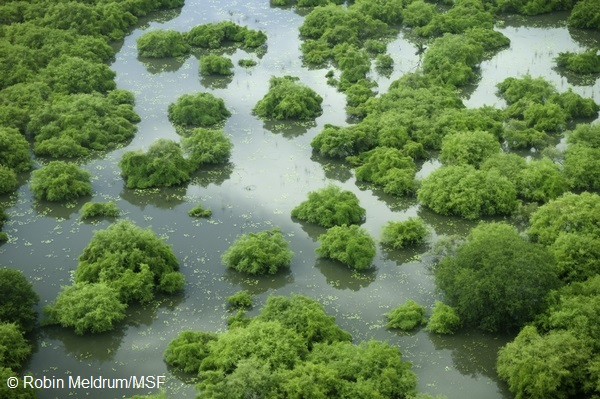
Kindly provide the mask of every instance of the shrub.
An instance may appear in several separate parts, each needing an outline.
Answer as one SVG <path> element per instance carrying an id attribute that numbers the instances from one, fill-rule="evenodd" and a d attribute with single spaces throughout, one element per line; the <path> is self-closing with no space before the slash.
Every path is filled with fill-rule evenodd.
<path id="1" fill-rule="evenodd" d="M 190 46 L 184 41 L 184 36 L 179 32 L 172 30 L 159 30 L 145 33 L 137 39 L 138 56 L 154 58 L 176 57 L 188 54 L 190 50 Z"/>
<path id="2" fill-rule="evenodd" d="M 337 260 L 355 270 L 362 270 L 370 268 L 376 253 L 375 242 L 365 230 L 355 225 L 348 226 L 347 225 L 330 227 L 325 234 L 319 236 L 320 245 L 316 250 L 317 254 L 322 257 Z"/>
<path id="3" fill-rule="evenodd" d="M 16 129 L 5 127 L 0 129 L 0 165 L 12 169 L 16 172 L 24 172 L 30 170 L 32 165 L 29 152 L 29 144 L 20 132 Z"/>
<path id="4" fill-rule="evenodd" d="M 14 191 L 18 185 L 16 173 L 11 169 L 5 166 L 0 164 L 0 194 L 8 193 Z"/>
<path id="5" fill-rule="evenodd" d="M 180 146 L 175 142 L 165 139 L 159 139 L 150 146 L 147 153 L 140 151 L 129 151 L 124 153 L 119 163 L 121 169 L 121 173 L 126 182 L 127 188 L 136 188 L 141 189 L 153 187 L 168 187 L 182 184 L 190 180 L 190 165 L 184 157 Z"/>
<path id="6" fill-rule="evenodd" d="M 231 75 L 234 73 L 230 70 L 233 66 L 232 60 L 226 57 L 213 54 L 208 55 L 204 56 L 200 59 L 200 73 L 203 75 Z"/>
<path id="7" fill-rule="evenodd" d="M 404 21 L 403 21 L 406 26 L 413 27 L 417 27 L 424 26 L 430 23 L 434 16 L 436 8 L 434 4 L 430 4 L 425 2 L 421 0 L 416 0 L 407 5 L 403 13 Z"/>
<path id="8" fill-rule="evenodd" d="M 279 269 L 289 267 L 294 253 L 289 249 L 289 245 L 278 228 L 273 229 L 255 233 L 249 233 L 241 236 L 222 254 L 222 262 L 228 267 L 241 272 L 257 275 L 270 274 L 275 274 Z"/>
<path id="9" fill-rule="evenodd" d="M 440 156 L 441 161 L 447 165 L 458 165 L 467 164 L 478 168 L 482 162 L 491 156 L 500 152 L 500 144 L 496 138 L 492 134 L 482 131 L 469 131 L 452 134 L 443 138 Z"/>
<path id="10" fill-rule="evenodd" d="M 320 154 L 332 158 L 344 158 L 372 149 L 377 143 L 377 131 L 370 129 L 362 129 L 358 126 L 339 127 L 325 123 L 324 129 L 314 137 L 311 143 L 312 148 Z"/>
<path id="11" fill-rule="evenodd" d="M 439 301 L 436 301 L 431 315 L 427 324 L 426 329 L 430 332 L 438 334 L 454 334 L 459 327 L 460 329 L 461 323 L 460 318 L 455 308 L 449 306 Z"/>
<path id="12" fill-rule="evenodd" d="M 64 327 L 73 327 L 76 334 L 81 335 L 88 333 L 99 333 L 112 330 L 115 324 L 125 319 L 125 310 L 127 306 L 119 300 L 119 293 L 114 289 L 103 283 L 92 283 L 81 282 L 71 286 L 63 287 L 54 303 L 45 307 L 44 312 L 47 317 L 46 324 L 59 324 Z"/>
<path id="13" fill-rule="evenodd" d="M 168 110 L 169 119 L 175 124 L 187 127 L 210 127 L 222 122 L 228 118 L 231 114 L 226 108 L 223 100 L 215 97 L 209 93 L 199 93 L 195 95 L 186 94 L 178 98 L 176 102 L 169 105 Z"/>
<path id="14" fill-rule="evenodd" d="M 396 249 L 404 248 L 409 245 L 417 245 L 423 243 L 424 239 L 428 236 L 429 232 L 427 227 L 421 218 L 412 218 L 412 217 L 402 222 L 388 222 L 383 228 L 382 243 Z"/>
<path id="15" fill-rule="evenodd" d="M 366 210 L 360 206 L 358 199 L 355 194 L 346 190 L 342 191 L 338 186 L 330 185 L 326 187 L 308 194 L 308 199 L 293 209 L 290 216 L 326 227 L 330 227 L 338 225 L 342 225 L 359 224 L 365 221 Z"/>
<path id="16" fill-rule="evenodd" d="M 271 77 L 267 94 L 257 103 L 253 110 L 259 117 L 279 120 L 286 119 L 291 119 L 308 120 L 316 118 L 322 114 L 321 104 L 323 100 L 315 91 L 308 87 L 297 83 L 298 78 L 289 76 L 279 77 Z"/>
<path id="17" fill-rule="evenodd" d="M 583 0 L 576 3 L 568 19 L 569 24 L 574 27 L 588 29 L 600 29 L 600 4 L 593 0 Z"/>
<path id="18" fill-rule="evenodd" d="M 393 58 L 388 54 L 381 54 L 376 57 L 375 62 L 376 68 L 381 69 L 389 69 L 393 68 L 394 62 Z"/>
<path id="19" fill-rule="evenodd" d="M 34 306 L 39 302 L 39 297 L 32 287 L 31 283 L 26 279 L 21 271 L 7 268 L 0 268 L 0 291 L 3 295 L 0 295 L 0 318 L 1 322 L 14 323 L 22 330 L 29 333 L 34 327 L 36 319 L 36 313 Z"/>
<path id="20" fill-rule="evenodd" d="M 574 130 L 567 133 L 567 143 L 572 144 L 581 144 L 593 148 L 600 148 L 600 126 L 599 122 L 594 124 L 578 124 Z"/>
<path id="21" fill-rule="evenodd" d="M 24 362 L 29 356 L 31 353 L 31 348 L 27 340 L 23 337 L 23 333 L 17 324 L 0 321 L 0 367 L 6 367 L 16 370 L 21 368 Z"/>
<path id="22" fill-rule="evenodd" d="M 531 160 L 522 171 L 518 174 L 516 183 L 518 192 L 520 196 L 529 201 L 542 202 L 546 202 L 559 196 L 566 190 L 566 180 L 558 165 L 547 158 L 539 160 Z"/>
<path id="23" fill-rule="evenodd" d="M 183 289 L 183 279 L 169 275 L 179 270 L 179 263 L 171 248 L 160 239 L 149 229 L 141 229 L 128 220 L 122 220 L 110 225 L 106 230 L 97 230 L 79 258 L 79 262 L 75 275 L 75 282 L 104 283 L 115 289 L 123 302 L 130 302 L 134 301 L 149 302 L 154 296 L 154 291 L 160 291 L 169 293 Z M 171 282 L 177 282 L 177 286 L 173 288 Z"/>
<path id="24" fill-rule="evenodd" d="M 9 388 L 6 383 L 0 385 L 0 397 L 6 398 L 17 399 L 37 399 L 38 397 L 36 389 L 31 387 L 26 387 L 22 377 L 18 375 L 18 387 L 13 389 Z M 15 373 L 12 369 L 0 366 L 0 380 L 7 381 L 11 377 L 15 377 L 17 373 Z"/>
<path id="25" fill-rule="evenodd" d="M 261 31 L 250 30 L 246 27 L 240 26 L 230 21 L 223 21 L 216 23 L 210 23 L 199 25 L 191 29 L 185 36 L 185 41 L 190 45 L 196 47 L 216 49 L 224 46 L 229 42 L 235 43 L 248 48 L 257 48 L 264 44 L 268 37 Z"/>
<path id="26" fill-rule="evenodd" d="M 568 181 L 569 187 L 580 190 L 596 190 L 600 189 L 600 148 L 593 148 L 580 144 L 568 145 L 565 153 L 564 166 L 564 173 Z"/>
<path id="27" fill-rule="evenodd" d="M 383 187 L 385 193 L 396 195 L 407 195 L 415 192 L 416 184 L 414 178 L 416 170 L 416 166 L 412 158 L 403 155 L 401 151 L 395 148 L 377 147 L 374 149 L 360 154 L 359 156 L 350 158 L 351 161 L 359 165 L 356 168 L 356 178 L 363 181 L 372 182 Z"/>
<path id="28" fill-rule="evenodd" d="M 84 204 L 81 211 L 81 218 L 86 219 L 100 216 L 109 217 L 118 217 L 120 214 L 120 210 L 114 202 L 111 201 L 106 203 L 98 202 L 89 202 Z"/>
<path id="29" fill-rule="evenodd" d="M 548 143 L 549 137 L 545 132 L 537 130 L 533 128 L 527 128 L 525 124 L 521 121 L 511 120 L 507 125 L 503 133 L 503 137 L 510 149 L 529 149 L 533 147 L 539 149 L 543 147 Z"/>
<path id="30" fill-rule="evenodd" d="M 193 130 L 190 136 L 182 139 L 182 147 L 184 152 L 188 157 L 188 162 L 192 170 L 196 170 L 202 166 L 206 165 L 225 164 L 230 158 L 233 145 L 229 137 L 221 130 L 212 130 L 199 128 Z"/>
<path id="31" fill-rule="evenodd" d="M 194 217 L 202 217 L 207 218 L 211 216 L 213 212 L 209 209 L 204 209 L 201 204 L 198 204 L 189 211 L 188 210 L 188 215 Z"/>
<path id="32" fill-rule="evenodd" d="M 202 360 L 210 353 L 209 344 L 217 340 L 219 335 L 209 332 L 182 331 L 179 335 L 168 344 L 164 354 L 165 362 L 169 365 L 185 372 L 195 374 L 199 372 Z"/>
<path id="33" fill-rule="evenodd" d="M 249 68 L 257 65 L 257 61 L 256 61 L 252 59 L 241 59 L 239 60 L 238 61 L 238 65 L 245 68 Z"/>
<path id="34" fill-rule="evenodd" d="M 595 74 L 600 73 L 600 57 L 598 54 L 599 48 L 594 48 L 588 51 L 580 53 L 568 52 L 561 52 L 555 59 L 557 66 L 578 74 Z"/>
<path id="35" fill-rule="evenodd" d="M 228 306 L 232 309 L 250 309 L 253 305 L 253 295 L 248 291 L 242 290 L 226 298 L 226 302 Z"/>
<path id="36" fill-rule="evenodd" d="M 116 88 L 116 84 L 114 80 L 116 74 L 108 65 L 94 61 L 85 60 L 79 57 L 63 56 L 52 59 L 46 68 L 40 72 L 40 78 L 56 93 L 74 94 L 77 93 L 90 93 L 94 92 L 105 93 Z"/>
<path id="37" fill-rule="evenodd" d="M 388 322 L 386 326 L 389 328 L 395 328 L 407 331 L 411 330 L 420 325 L 426 323 L 425 312 L 425 308 L 422 306 L 411 300 L 407 300 L 404 304 L 400 305 L 391 311 L 386 315 Z"/>
<path id="38" fill-rule="evenodd" d="M 45 166 L 32 172 L 32 177 L 30 187 L 35 196 L 38 200 L 59 201 L 65 201 L 74 200 L 80 197 L 92 194 L 92 186 L 90 180 L 90 173 L 80 168 L 73 163 L 69 163 L 62 161 L 52 161 Z"/>

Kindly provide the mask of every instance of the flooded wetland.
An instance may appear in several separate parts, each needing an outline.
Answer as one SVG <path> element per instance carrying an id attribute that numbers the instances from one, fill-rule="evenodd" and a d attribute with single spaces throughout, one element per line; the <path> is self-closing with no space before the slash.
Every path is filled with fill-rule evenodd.
<path id="1" fill-rule="evenodd" d="M 342 328 L 351 333 L 355 343 L 371 339 L 383 340 L 398 347 L 417 375 L 419 391 L 454 399 L 465 398 L 507 399 L 513 397 L 496 373 L 496 353 L 515 336 L 466 330 L 450 336 L 434 335 L 422 329 L 407 333 L 386 329 L 385 313 L 410 298 L 430 309 L 441 296 L 433 284 L 431 248 L 439 238 L 453 234 L 466 235 L 478 222 L 437 215 L 411 198 L 392 197 L 373 185 L 357 182 L 350 165 L 316 155 L 309 143 L 328 124 L 344 126 L 353 122 L 345 113 L 346 96 L 327 83 L 327 68 L 310 68 L 303 63 L 298 30 L 305 16 L 294 8 L 271 7 L 266 0 L 215 1 L 187 0 L 183 8 L 149 14 L 121 41 L 114 44 L 118 53 L 110 67 L 116 72 L 117 87 L 135 94 L 135 110 L 141 118 L 135 138 L 124 147 L 83 160 L 80 165 L 92 174 L 93 196 L 65 205 L 35 200 L 25 179 L 14 194 L 0 198 L 10 218 L 3 229 L 11 238 L 0 246 L 1 264 L 24 271 L 41 299 L 37 311 L 55 299 L 61 287 L 71 283 L 78 258 L 96 230 L 106 229 L 112 219 L 80 220 L 81 205 L 89 201 L 115 201 L 125 217 L 142 227 L 149 227 L 174 250 L 186 280 L 184 293 L 160 298 L 148 305 L 129 305 L 125 321 L 110 333 L 78 336 L 72 330 L 53 326 L 37 329 L 34 353 L 24 370 L 29 373 L 64 378 L 70 375 L 117 377 L 136 375 L 166 375 L 166 394 L 173 399 L 197 397 L 192 376 L 167 368 L 162 356 L 167 344 L 183 330 L 224 331 L 227 327 L 225 298 L 244 288 L 255 295 L 254 315 L 270 295 L 304 294 L 319 301 Z M 172 189 L 126 189 L 118 163 L 125 151 L 148 148 L 158 138 L 181 140 L 167 116 L 167 107 L 182 95 L 206 91 L 223 99 L 231 114 L 223 128 L 234 145 L 228 165 L 196 171 L 190 183 Z M 584 81 L 558 74 L 554 60 L 560 51 L 579 51 L 600 43 L 598 32 L 570 31 L 566 25 L 567 12 L 527 18 L 507 15 L 498 20 L 495 29 L 509 38 L 512 44 L 481 63 L 476 83 L 464 89 L 462 99 L 468 108 L 507 105 L 496 94 L 496 85 L 507 77 L 544 76 L 562 93 L 571 87 L 577 94 L 600 101 L 600 80 Z M 330 259 L 319 259 L 315 253 L 317 237 L 327 229 L 290 218 L 291 210 L 306 198 L 307 193 L 334 183 L 356 195 L 367 212 L 364 227 L 379 243 L 383 224 L 419 215 L 432 231 L 426 245 L 395 251 L 378 245 L 373 269 L 358 273 Z M 135 40 L 149 30 L 172 29 L 183 32 L 202 23 L 228 21 L 267 33 L 267 47 L 257 52 L 228 47 L 227 54 L 234 63 L 233 76 L 223 78 L 201 77 L 197 55 L 165 60 L 139 58 Z M 220 256 L 240 234 L 269 229 L 278 226 L 295 253 L 289 270 L 259 278 L 224 268 Z M 323 113 L 313 123 L 265 121 L 253 115 L 252 108 L 267 92 L 271 76 L 295 76 L 323 97 Z M 394 80 L 421 67 L 421 58 L 408 30 L 403 30 L 388 44 L 388 51 L 395 63 L 390 77 L 369 72 L 382 95 Z M 39 399 L 74 397 L 98 399 L 108 397 L 102 390 L 49 390 L 39 390 Z M 187 212 L 198 203 L 212 210 L 211 218 L 190 218 Z M 420 163 L 417 178 L 424 178 L 441 164 L 435 159 Z M 134 389 L 110 392 L 116 398 L 148 393 Z M 250 58 L 258 62 L 253 68 L 241 68 L 237 61 Z"/>

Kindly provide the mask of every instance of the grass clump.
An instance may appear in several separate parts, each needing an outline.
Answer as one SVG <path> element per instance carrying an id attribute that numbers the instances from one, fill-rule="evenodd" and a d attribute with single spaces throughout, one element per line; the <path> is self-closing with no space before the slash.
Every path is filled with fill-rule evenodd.
<path id="1" fill-rule="evenodd" d="M 426 329 L 432 333 L 443 334 L 453 334 L 461 325 L 461 321 L 456 309 L 445 304 L 436 300 L 432 314 L 427 324 Z"/>
<path id="2" fill-rule="evenodd" d="M 226 298 L 226 302 L 229 308 L 234 309 L 243 309 L 241 310 L 252 308 L 253 304 L 253 296 L 248 290 L 242 290 Z"/>
<path id="3" fill-rule="evenodd" d="M 425 308 L 422 306 L 411 300 L 407 300 L 404 304 L 400 305 L 396 308 L 389 312 L 386 316 L 388 320 L 387 327 L 390 328 L 394 328 L 406 331 L 409 331 L 426 322 L 425 313 Z"/>
<path id="4" fill-rule="evenodd" d="M 204 209 L 201 204 L 198 204 L 188 212 L 188 215 L 194 217 L 202 217 L 207 218 L 211 216 L 213 212 L 209 209 Z"/>
<path id="5" fill-rule="evenodd" d="M 252 67 L 257 65 L 257 61 L 256 61 L 252 59 L 241 59 L 238 61 L 238 65 L 242 67 L 247 68 Z"/>
<path id="6" fill-rule="evenodd" d="M 107 217 L 118 217 L 120 214 L 120 210 L 114 202 L 110 201 L 105 203 L 99 202 L 88 202 L 83 205 L 82 210 L 81 219 L 87 219 L 100 216 Z"/>
<path id="7" fill-rule="evenodd" d="M 205 56 L 200 59 L 200 73 L 203 75 L 219 75 L 226 76 L 234 74 L 230 69 L 233 68 L 233 64 L 231 60 L 227 57 L 221 56 L 214 54 L 210 54 Z"/>

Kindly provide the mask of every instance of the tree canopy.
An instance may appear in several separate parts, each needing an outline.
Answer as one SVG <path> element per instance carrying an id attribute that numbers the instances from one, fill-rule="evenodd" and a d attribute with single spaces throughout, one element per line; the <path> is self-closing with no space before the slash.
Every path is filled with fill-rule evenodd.
<path id="1" fill-rule="evenodd" d="M 35 196 L 38 200 L 59 201 L 67 201 L 74 200 L 80 197 L 92 194 L 92 186 L 90 180 L 90 173 L 74 164 L 62 161 L 52 161 L 45 166 L 32 172 L 30 187 Z"/>
<path id="2" fill-rule="evenodd" d="M 561 52 L 555 59 L 558 67 L 566 69 L 568 71 L 583 75 L 586 74 L 595 74 L 600 73 L 600 55 L 598 55 L 599 48 L 593 48 L 591 49 L 580 53 L 570 52 Z"/>
<path id="3" fill-rule="evenodd" d="M 294 253 L 289 249 L 289 245 L 280 230 L 276 228 L 275 229 L 254 233 L 245 234 L 239 237 L 222 255 L 222 262 L 228 267 L 238 271 L 256 275 L 269 274 L 275 274 L 279 269 L 289 267 Z"/>
<path id="4" fill-rule="evenodd" d="M 24 172 L 30 170 L 32 165 L 29 152 L 29 145 L 27 141 L 17 129 L 6 127 L 0 127 L 0 165 L 13 169 L 16 172 Z"/>
<path id="5" fill-rule="evenodd" d="M 211 127 L 226 120 L 231 114 L 226 108 L 223 100 L 214 96 L 209 93 L 200 93 L 196 94 L 185 94 L 178 98 L 176 102 L 169 105 L 168 110 L 169 120 L 175 124 L 187 127 Z"/>
<path id="6" fill-rule="evenodd" d="M 31 284 L 25 277 L 21 271 L 7 268 L 0 268 L 0 323 L 14 323 L 25 332 L 29 332 L 33 329 L 37 317 L 34 307 L 39 301 L 39 297 L 33 289 Z"/>
<path id="7" fill-rule="evenodd" d="M 174 30 L 158 30 L 144 33 L 144 34 L 137 38 L 137 46 L 139 56 L 153 58 L 157 58 L 176 57 L 188 54 L 192 48 L 184 41 L 184 35 L 181 33 Z"/>
<path id="8" fill-rule="evenodd" d="M 360 206 L 359 201 L 355 194 L 346 190 L 341 190 L 338 186 L 330 185 L 319 190 L 309 192 L 307 200 L 303 202 L 292 210 L 290 216 L 326 227 L 341 225 L 359 224 L 365 221 L 366 214 L 366 210 Z"/>
<path id="9" fill-rule="evenodd" d="M 357 165 L 355 173 L 357 180 L 372 182 L 383 187 L 385 193 L 401 196 L 414 193 L 416 186 L 414 178 L 416 171 L 416 166 L 412 158 L 405 155 L 402 151 L 395 148 L 377 147 L 375 149 L 362 153 L 356 157 L 348 158 Z"/>
<path id="10" fill-rule="evenodd" d="M 278 120 L 287 119 L 310 120 L 322 115 L 322 97 L 310 88 L 297 82 L 298 78 L 289 76 L 277 77 L 272 76 L 269 82 L 269 90 L 265 96 L 257 103 L 253 110 L 259 117 Z"/>
<path id="11" fill-rule="evenodd" d="M 395 249 L 399 249 L 411 245 L 417 245 L 423 243 L 425 239 L 429 234 L 429 230 L 423 220 L 419 218 L 411 217 L 404 221 L 398 222 L 389 221 L 383 228 L 382 233 L 382 243 Z"/>
<path id="12" fill-rule="evenodd" d="M 411 300 L 407 300 L 404 304 L 398 306 L 386 314 L 388 321 L 386 326 L 389 328 L 394 328 L 407 331 L 412 330 L 418 326 L 426 323 L 425 311 L 424 307 Z"/>
<path id="13" fill-rule="evenodd" d="M 322 257 L 337 260 L 355 270 L 362 270 L 370 268 L 376 253 L 376 249 L 375 242 L 366 230 L 356 225 L 347 226 L 342 225 L 329 228 L 326 233 L 319 236 L 320 245 L 316 250 L 317 254 Z"/>
<path id="14" fill-rule="evenodd" d="M 461 165 L 465 164 L 473 166 L 477 168 L 489 157 L 500 152 L 500 144 L 497 138 L 490 133 L 483 131 L 466 131 L 452 134 L 445 136 L 442 142 L 440 160 L 447 165 Z"/>
<path id="15" fill-rule="evenodd" d="M 265 34 L 261 31 L 252 30 L 238 25 L 230 21 L 223 21 L 216 23 L 209 23 L 196 26 L 184 35 L 186 43 L 194 47 L 207 48 L 214 49 L 222 47 L 230 43 L 238 44 L 246 48 L 256 48 L 261 46 L 266 42 L 267 38 Z"/>
<path id="16" fill-rule="evenodd" d="M 0 322 L 0 367 L 10 368 L 15 370 L 20 369 L 25 361 L 31 353 L 31 347 L 23 335 L 21 328 L 17 324 L 4 322 Z"/>
<path id="17" fill-rule="evenodd" d="M 115 203 L 111 201 L 107 202 L 88 202 L 83 205 L 81 212 L 81 219 L 87 219 L 101 216 L 102 217 L 118 217 L 121 212 Z"/>
<path id="18" fill-rule="evenodd" d="M 203 75 L 231 75 L 234 73 L 230 70 L 233 66 L 232 60 L 226 57 L 213 54 L 209 54 L 204 56 L 200 58 L 200 73 Z"/>
<path id="19" fill-rule="evenodd" d="M 233 146 L 231 139 L 221 130 L 197 128 L 193 130 L 189 136 L 182 139 L 181 145 L 184 152 L 187 156 L 187 160 L 192 170 L 196 170 L 204 165 L 223 164 L 229 160 Z"/>
<path id="20" fill-rule="evenodd" d="M 428 321 L 426 328 L 429 332 L 440 334 L 453 334 L 461 325 L 461 321 L 456 309 L 445 304 L 439 301 L 436 301 L 431 315 Z"/>
<path id="21" fill-rule="evenodd" d="M 525 241 L 512 226 L 505 223 L 482 223 L 471 231 L 466 242 L 459 247 L 454 256 L 448 256 L 441 261 L 435 272 L 436 285 L 443 291 L 450 305 L 455 307 L 461 319 L 466 323 L 487 331 L 509 330 L 520 327 L 533 320 L 535 316 L 543 310 L 545 305 L 544 299 L 550 290 L 559 287 L 558 273 L 553 256 L 542 246 Z"/>

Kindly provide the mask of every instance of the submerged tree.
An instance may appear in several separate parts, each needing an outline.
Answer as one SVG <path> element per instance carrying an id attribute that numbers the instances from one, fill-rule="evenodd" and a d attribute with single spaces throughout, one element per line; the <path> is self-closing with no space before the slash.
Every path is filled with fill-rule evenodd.
<path id="1" fill-rule="evenodd" d="M 213 54 L 209 54 L 204 56 L 200 58 L 200 73 L 203 75 L 231 75 L 234 73 L 230 70 L 233 66 L 232 60 L 226 57 Z"/>
<path id="2" fill-rule="evenodd" d="M 453 334 L 461 325 L 461 321 L 455 308 L 449 306 L 439 301 L 436 301 L 431 315 L 427 324 L 426 329 L 430 332 L 438 334 Z"/>
<path id="3" fill-rule="evenodd" d="M 0 322 L 16 324 L 19 328 L 25 332 L 30 332 L 34 327 L 36 320 L 36 313 L 34 306 L 39 302 L 39 297 L 33 289 L 31 284 L 19 270 L 6 268 L 0 268 L 0 291 L 3 295 L 0 295 Z"/>
<path id="4" fill-rule="evenodd" d="M 356 225 L 347 226 L 343 225 L 330 227 L 325 234 L 319 236 L 320 245 L 316 250 L 317 254 L 322 257 L 337 260 L 355 270 L 362 270 L 370 268 L 376 253 L 375 242 L 366 230 Z"/>
<path id="5" fill-rule="evenodd" d="M 210 127 L 222 122 L 228 118 L 231 114 L 226 108 L 223 100 L 214 96 L 209 93 L 199 93 L 195 95 L 189 94 L 182 95 L 176 102 L 169 105 L 168 110 L 169 120 L 175 124 L 187 127 Z"/>
<path id="6" fill-rule="evenodd" d="M 291 216 L 303 220 L 320 225 L 324 227 L 330 227 L 338 225 L 345 225 L 358 224 L 363 223 L 366 215 L 366 210 L 360 206 L 359 201 L 355 194 L 346 190 L 342 191 L 338 186 L 330 185 L 322 189 L 308 193 L 308 200 L 303 202 L 292 210 Z"/>
<path id="7" fill-rule="evenodd" d="M 184 152 L 188 157 L 188 162 L 192 170 L 196 170 L 201 167 L 207 165 L 223 164 L 228 162 L 231 155 L 233 145 L 230 138 L 221 130 L 207 129 L 199 128 L 193 130 L 189 136 L 182 139 L 182 148 Z"/>
<path id="8" fill-rule="evenodd" d="M 138 54 L 143 57 L 155 58 L 176 57 L 188 54 L 190 50 L 190 46 L 184 41 L 184 36 L 179 32 L 172 30 L 158 30 L 145 33 L 137 39 Z"/>
<path id="9" fill-rule="evenodd" d="M 404 304 L 398 306 L 385 315 L 388 319 L 387 328 L 394 328 L 407 331 L 411 330 L 420 325 L 425 324 L 426 320 L 424 307 L 411 300 L 407 300 Z"/>
<path id="10" fill-rule="evenodd" d="M 261 31 L 252 30 L 238 25 L 230 21 L 224 21 L 216 23 L 210 23 L 199 25 L 193 28 L 185 34 L 185 41 L 191 46 L 196 47 L 216 49 L 225 46 L 229 42 L 240 45 L 247 48 L 256 48 L 261 46 L 266 42 L 267 38 L 265 34 Z"/>
<path id="11" fill-rule="evenodd" d="M 83 205 L 81 212 L 81 219 L 87 219 L 95 217 L 118 217 L 121 212 L 115 203 L 111 201 L 107 202 L 88 202 Z"/>
<path id="12" fill-rule="evenodd" d="M 24 172 L 31 169 L 32 163 L 29 152 L 29 143 L 17 129 L 5 127 L 1 127 L 0 130 L 0 165 L 12 169 L 16 172 Z"/>
<path id="13" fill-rule="evenodd" d="M 429 233 L 427 226 L 422 219 L 412 217 L 404 221 L 398 222 L 389 221 L 383 228 L 382 235 L 382 244 L 389 246 L 395 249 L 400 249 L 410 245 L 415 245 L 422 244 Z"/>
<path id="14" fill-rule="evenodd" d="M 600 73 L 600 55 L 598 55 L 599 48 L 593 48 L 591 50 L 579 53 L 569 52 L 561 52 L 555 59 L 557 66 L 578 74 L 595 74 Z"/>
<path id="15" fill-rule="evenodd" d="M 51 201 L 65 201 L 74 200 L 80 197 L 92 194 L 92 186 L 90 180 L 91 174 L 87 171 L 80 168 L 75 164 L 62 161 L 52 161 L 45 166 L 32 172 L 32 177 L 30 187 L 36 198 Z"/>
<path id="16" fill-rule="evenodd" d="M 442 146 L 440 156 L 441 161 L 447 165 L 461 165 L 466 164 L 478 168 L 482 162 L 491 156 L 500 152 L 500 144 L 495 136 L 485 131 L 467 131 L 452 134 L 445 137 L 442 142 Z"/>
<path id="17" fill-rule="evenodd" d="M 600 29 L 600 4 L 593 0 L 583 0 L 576 3 L 568 19 L 569 24 L 574 27 L 588 29 Z"/>
<path id="18" fill-rule="evenodd" d="M 321 104 L 323 100 L 315 91 L 308 87 L 298 83 L 299 78 L 288 76 L 282 77 L 271 77 L 269 84 L 269 90 L 265 96 L 257 103 L 253 110 L 259 117 L 264 118 L 281 120 L 282 119 L 291 119 L 308 120 L 316 118 L 322 114 Z"/>
<path id="19" fill-rule="evenodd" d="M 395 148 L 377 147 L 374 149 L 349 159 L 359 166 L 356 167 L 356 178 L 363 181 L 372 182 L 383 187 L 385 193 L 402 196 L 414 193 L 416 186 L 414 178 L 416 170 L 416 166 L 412 158 L 405 156 L 402 151 Z"/>

